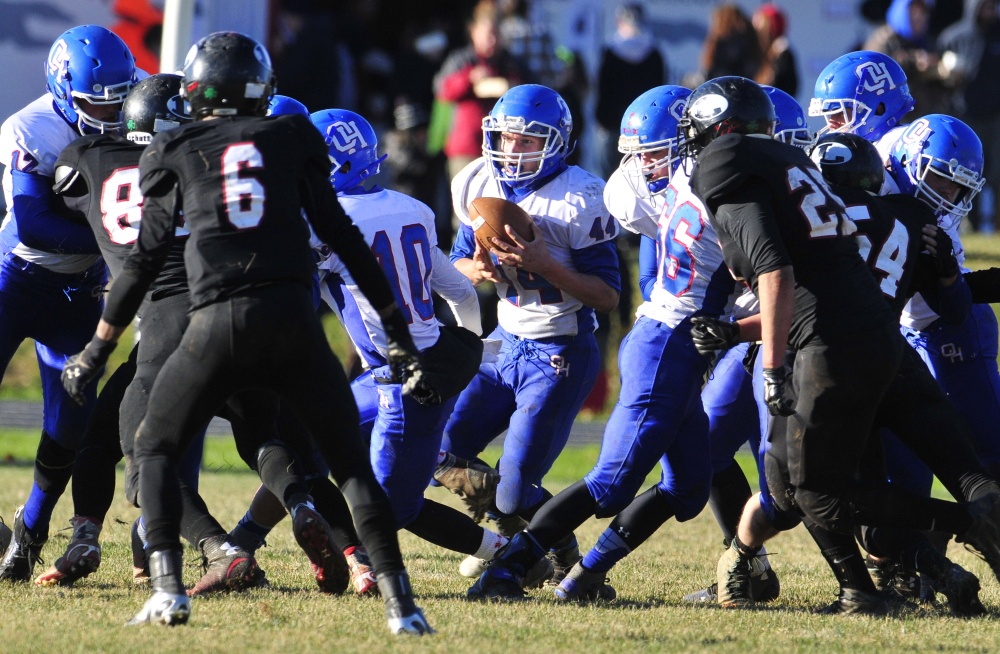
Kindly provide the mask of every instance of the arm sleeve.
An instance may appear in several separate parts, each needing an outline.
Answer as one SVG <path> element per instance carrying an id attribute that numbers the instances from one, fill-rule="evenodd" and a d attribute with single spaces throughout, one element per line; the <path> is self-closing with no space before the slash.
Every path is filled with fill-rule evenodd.
<path id="1" fill-rule="evenodd" d="M 971 291 L 973 303 L 996 303 L 1000 302 L 1000 268 L 995 267 L 987 269 L 966 273 L 963 276 L 966 283 Z"/>
<path id="2" fill-rule="evenodd" d="M 717 221 L 725 226 L 726 230 L 745 254 L 757 276 L 793 265 L 781 237 L 768 187 L 764 184 L 745 183 L 727 194 L 718 200 L 715 215 Z"/>
<path id="3" fill-rule="evenodd" d="M 316 235 L 334 251 L 350 273 L 361 291 L 378 312 L 396 302 L 385 275 L 364 239 L 362 233 L 343 210 L 328 180 L 329 164 L 324 145 L 322 149 L 322 158 L 312 157 L 306 169 L 302 187 L 302 198 L 307 217 Z"/>
<path id="4" fill-rule="evenodd" d="M 616 242 L 613 240 L 609 240 L 586 248 L 571 250 L 571 257 L 575 268 L 577 272 L 598 277 L 617 292 L 621 293 L 621 277 Z"/>
<path id="5" fill-rule="evenodd" d="M 957 282 L 950 287 L 945 288 L 937 284 L 933 292 L 922 295 L 930 308 L 946 322 L 952 325 L 960 325 L 970 316 L 972 305 L 972 293 L 963 276 L 959 275 Z"/>
<path id="6" fill-rule="evenodd" d="M 657 267 L 656 256 L 657 244 L 655 240 L 646 236 L 642 236 L 640 241 L 639 258 L 639 284 L 642 297 L 644 301 L 649 301 L 657 278 Z"/>
<path id="7" fill-rule="evenodd" d="M 179 196 L 180 191 L 176 176 L 160 176 L 160 182 L 150 189 L 144 188 L 143 216 L 137 240 L 124 264 L 122 273 L 113 283 L 107 298 L 103 319 L 112 326 L 125 327 L 131 322 L 138 310 L 149 287 L 153 283 L 167 258 L 173 243 L 175 228 L 180 208 Z"/>
<path id="8" fill-rule="evenodd" d="M 16 221 L 19 240 L 27 246 L 39 250 L 60 254 L 101 254 L 93 233 L 88 224 L 78 224 L 61 216 L 53 210 L 52 178 L 11 169 L 13 213 Z"/>
<path id="9" fill-rule="evenodd" d="M 450 307 L 458 324 L 482 337 L 482 330 L 481 317 L 478 296 L 470 281 L 454 267 L 448 257 L 438 247 L 432 247 L 432 270 L 431 285 L 432 289 L 444 298 Z"/>
<path id="10" fill-rule="evenodd" d="M 475 241 L 474 230 L 468 225 L 462 223 L 456 235 L 449 258 L 452 263 L 463 258 L 472 258 L 475 251 Z"/>

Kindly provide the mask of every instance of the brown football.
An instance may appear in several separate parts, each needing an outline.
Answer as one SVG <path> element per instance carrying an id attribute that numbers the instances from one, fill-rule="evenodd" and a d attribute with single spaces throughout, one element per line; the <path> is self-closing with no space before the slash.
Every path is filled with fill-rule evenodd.
<path id="1" fill-rule="evenodd" d="M 484 249 L 496 249 L 488 239 L 493 237 L 510 244 L 514 244 L 504 229 L 504 225 L 510 225 L 513 230 L 523 239 L 530 242 L 534 239 L 531 227 L 533 222 L 530 216 L 520 207 L 516 203 L 500 198 L 480 197 L 473 200 L 469 206 L 469 215 L 476 238 Z"/>

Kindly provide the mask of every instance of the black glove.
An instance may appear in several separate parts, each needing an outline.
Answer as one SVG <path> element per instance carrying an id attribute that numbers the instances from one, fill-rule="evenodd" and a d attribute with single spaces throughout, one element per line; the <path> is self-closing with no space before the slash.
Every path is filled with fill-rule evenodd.
<path id="1" fill-rule="evenodd" d="M 764 398 L 771 416 L 789 416 L 795 413 L 792 401 L 785 396 L 785 387 L 787 379 L 787 370 L 783 366 L 778 368 L 763 368 L 763 375 L 765 383 Z"/>
<path id="2" fill-rule="evenodd" d="M 935 248 L 938 253 L 932 257 L 936 273 L 939 278 L 949 278 L 959 274 L 959 265 L 954 254 L 953 241 L 944 229 L 938 227 L 935 238 L 936 242 Z"/>
<path id="3" fill-rule="evenodd" d="M 740 331 L 738 324 L 734 322 L 730 322 L 708 317 L 695 317 L 691 319 L 692 326 L 691 333 L 693 341 L 699 353 L 703 355 L 712 355 L 716 351 L 730 348 L 739 343 Z"/>
<path id="4" fill-rule="evenodd" d="M 402 390 L 404 395 L 412 395 L 415 391 L 417 396 L 427 395 L 433 389 L 428 389 L 423 381 L 423 372 L 420 356 L 409 332 L 408 325 L 397 307 L 390 315 L 382 320 L 386 338 L 387 362 L 392 373 L 393 380 L 402 383 Z"/>
<path id="5" fill-rule="evenodd" d="M 117 346 L 117 342 L 107 341 L 95 335 L 92 340 L 83 351 L 69 358 L 64 367 L 61 377 L 61 382 L 67 393 L 78 405 L 83 406 L 86 401 L 84 390 L 92 380 L 100 376 L 111 354 Z"/>

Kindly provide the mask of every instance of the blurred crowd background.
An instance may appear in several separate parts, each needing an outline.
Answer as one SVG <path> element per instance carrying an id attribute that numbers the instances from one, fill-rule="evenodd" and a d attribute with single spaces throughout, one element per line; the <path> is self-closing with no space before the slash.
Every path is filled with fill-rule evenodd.
<path id="1" fill-rule="evenodd" d="M 563 96 L 574 115 L 575 163 L 606 179 L 618 164 L 617 139 L 623 111 L 636 96 L 657 84 L 678 83 L 691 87 L 721 75 L 741 75 L 785 90 L 807 106 L 817 74 L 830 60 L 850 50 L 871 49 L 891 55 L 905 69 L 917 107 L 908 120 L 930 113 L 950 113 L 972 125 L 984 143 L 989 186 L 969 220 L 969 228 L 991 233 L 997 224 L 1000 175 L 1000 27 L 998 0 L 795 0 L 722 2 L 699 0 L 451 0 L 197 0 L 196 15 L 206 33 L 223 25 L 265 39 L 274 60 L 280 93 L 299 99 L 312 111 L 334 107 L 352 109 L 364 115 L 378 130 L 381 150 L 389 156 L 375 182 L 420 199 L 436 211 L 440 247 L 449 249 L 455 228 L 449 190 L 450 178 L 481 152 L 481 120 L 507 88 L 527 81 L 551 86 Z M 164 0 L 77 0 L 72 11 L 64 0 L 0 0 L 0 53 L 23 53 L 25 43 L 41 50 L 29 62 L 38 77 L 50 39 L 32 36 L 31 21 L 41 16 L 60 31 L 77 22 L 104 22 L 127 41 L 144 69 L 157 72 Z M 611 331 L 631 325 L 635 303 L 625 293 Z M 619 244 L 626 268 L 635 261 L 634 244 L 626 234 Z M 109 16 L 109 21 L 79 21 L 87 12 Z M 0 105 L 0 120 L 18 108 Z"/>

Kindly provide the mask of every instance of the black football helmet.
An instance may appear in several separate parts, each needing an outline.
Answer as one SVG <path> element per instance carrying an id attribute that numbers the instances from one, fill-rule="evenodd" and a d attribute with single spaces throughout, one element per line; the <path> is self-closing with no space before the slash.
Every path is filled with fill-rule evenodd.
<path id="1" fill-rule="evenodd" d="M 689 97 L 682 117 L 678 124 L 679 147 L 682 157 L 695 157 L 702 149 L 719 136 L 730 133 L 772 135 L 775 122 L 775 113 L 773 105 L 766 92 L 756 83 L 749 79 L 736 76 L 726 76 L 707 81 L 693 91 Z"/>
<path id="2" fill-rule="evenodd" d="M 184 110 L 184 102 L 180 97 L 181 77 L 174 74 L 162 73 L 149 76 L 134 86 L 130 91 L 124 102 L 122 109 L 122 118 L 128 140 L 142 144 L 150 143 L 155 133 L 172 129 L 191 122 L 191 117 Z"/>
<path id="3" fill-rule="evenodd" d="M 276 82 L 268 52 L 261 44 L 246 35 L 234 32 L 216 32 L 203 38 L 190 49 L 184 62 L 181 95 L 189 105 L 192 118 L 198 120 L 211 116 L 265 116 L 276 87 Z"/>
<path id="4" fill-rule="evenodd" d="M 874 193 L 878 193 L 883 184 L 885 169 L 879 153 L 873 144 L 859 135 L 841 132 L 829 132 L 818 139 L 809 152 L 809 156 L 822 172 L 824 178 L 832 184 L 856 188 Z"/>

